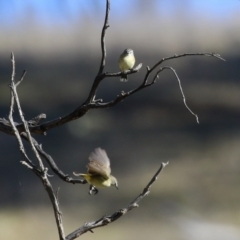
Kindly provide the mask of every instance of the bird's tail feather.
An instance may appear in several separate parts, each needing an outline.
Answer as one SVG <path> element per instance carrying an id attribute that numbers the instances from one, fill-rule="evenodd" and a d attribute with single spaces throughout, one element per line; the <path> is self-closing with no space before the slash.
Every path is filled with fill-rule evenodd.
<path id="1" fill-rule="evenodd" d="M 82 177 L 88 181 L 91 177 L 91 175 L 90 174 L 86 174 L 78 173 L 73 172 L 73 173 L 75 176 L 79 176 Z"/>

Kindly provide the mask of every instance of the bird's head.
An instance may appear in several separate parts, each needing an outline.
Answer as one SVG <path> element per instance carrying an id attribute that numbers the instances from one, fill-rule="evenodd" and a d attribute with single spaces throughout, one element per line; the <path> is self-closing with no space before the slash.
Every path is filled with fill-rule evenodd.
<path id="1" fill-rule="evenodd" d="M 113 176 L 112 175 L 110 176 L 111 180 L 111 185 L 114 186 L 118 189 L 118 183 L 117 179 Z"/>

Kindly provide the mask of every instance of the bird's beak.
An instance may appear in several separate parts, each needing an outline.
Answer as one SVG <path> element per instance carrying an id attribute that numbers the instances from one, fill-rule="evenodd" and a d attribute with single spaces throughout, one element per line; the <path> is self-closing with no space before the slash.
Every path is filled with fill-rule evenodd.
<path id="1" fill-rule="evenodd" d="M 118 189 L 119 189 L 117 184 L 114 186 Z"/>

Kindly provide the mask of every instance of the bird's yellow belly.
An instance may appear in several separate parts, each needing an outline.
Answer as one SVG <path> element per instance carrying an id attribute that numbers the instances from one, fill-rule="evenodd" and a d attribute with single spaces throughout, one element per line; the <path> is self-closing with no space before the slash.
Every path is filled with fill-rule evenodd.
<path id="1" fill-rule="evenodd" d="M 101 187 L 110 187 L 111 185 L 111 180 L 110 178 L 106 179 L 102 178 L 104 177 L 93 175 L 87 174 L 82 174 L 81 176 L 85 178 L 89 184 L 93 185 L 98 188 Z"/>
<path id="2" fill-rule="evenodd" d="M 94 178 L 95 179 L 91 179 L 91 183 L 90 184 L 94 185 L 96 187 L 110 187 L 111 185 L 111 180 L 109 179 L 102 181 L 101 182 Z"/>
<path id="3" fill-rule="evenodd" d="M 135 60 L 134 56 L 127 56 L 119 60 L 119 68 L 122 70 L 120 71 L 125 71 L 133 68 L 134 64 L 135 64 Z"/>

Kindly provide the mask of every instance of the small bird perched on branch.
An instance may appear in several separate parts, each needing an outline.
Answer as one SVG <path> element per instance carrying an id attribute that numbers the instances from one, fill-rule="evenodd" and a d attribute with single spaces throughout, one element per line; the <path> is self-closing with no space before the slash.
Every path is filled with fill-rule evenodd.
<path id="1" fill-rule="evenodd" d="M 134 67 L 135 61 L 134 53 L 132 49 L 125 49 L 123 53 L 121 54 L 119 58 L 118 65 L 121 71 L 123 72 L 121 76 L 120 81 L 125 82 L 127 82 L 128 81 L 127 76 L 128 75 L 124 74 L 124 71 L 130 70 Z"/>
<path id="2" fill-rule="evenodd" d="M 90 154 L 89 158 L 89 162 L 87 166 L 88 170 L 88 174 L 77 173 L 73 172 L 74 175 L 83 177 L 90 185 L 90 189 L 89 194 L 92 195 L 92 193 L 97 194 L 98 192 L 97 188 L 95 187 L 106 187 L 115 186 L 118 190 L 118 184 L 117 180 L 114 176 L 110 175 L 111 171 L 110 165 L 110 161 L 106 153 L 106 151 L 100 148 L 97 148 Z"/>

